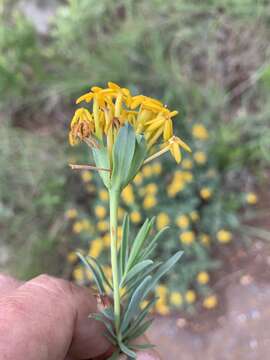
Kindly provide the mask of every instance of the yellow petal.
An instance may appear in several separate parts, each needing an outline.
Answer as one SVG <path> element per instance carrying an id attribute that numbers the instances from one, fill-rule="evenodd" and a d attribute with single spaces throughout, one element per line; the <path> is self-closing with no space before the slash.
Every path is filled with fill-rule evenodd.
<path id="1" fill-rule="evenodd" d="M 163 135 L 164 141 L 168 141 L 173 135 L 173 128 L 172 121 L 173 120 L 169 119 L 167 121 L 166 119 L 164 126 L 164 130 Z"/>
<path id="2" fill-rule="evenodd" d="M 83 95 L 76 100 L 76 104 L 79 104 L 80 102 L 85 101 L 89 103 L 93 98 L 93 93 L 89 92 L 89 93 Z"/>
<path id="3" fill-rule="evenodd" d="M 175 116 L 180 112 L 176 111 L 173 111 L 169 113 L 169 116 L 170 118 Z"/>
<path id="4" fill-rule="evenodd" d="M 177 143 L 173 143 L 172 145 L 171 143 L 171 149 L 170 147 L 171 152 L 177 163 L 180 163 L 181 159 L 181 154 L 179 146 Z"/>
<path id="5" fill-rule="evenodd" d="M 98 92 L 102 90 L 102 88 L 97 86 L 93 86 L 91 89 L 92 92 Z"/>
<path id="6" fill-rule="evenodd" d="M 120 86 L 117 84 L 113 82 L 108 82 L 108 87 L 111 88 L 109 89 L 120 90 Z"/>
<path id="7" fill-rule="evenodd" d="M 192 152 L 191 148 L 183 141 L 179 138 L 177 136 L 176 138 L 176 142 L 187 151 L 190 152 Z"/>

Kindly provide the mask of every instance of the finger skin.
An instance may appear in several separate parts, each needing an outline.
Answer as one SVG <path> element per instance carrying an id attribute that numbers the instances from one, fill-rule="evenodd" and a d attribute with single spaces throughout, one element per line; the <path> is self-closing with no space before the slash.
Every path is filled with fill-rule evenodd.
<path id="1" fill-rule="evenodd" d="M 89 313 L 97 311 L 95 299 L 89 290 L 74 285 L 68 282 L 45 275 L 41 275 L 5 295 L 0 297 L 0 353 L 3 359 L 8 360 L 49 360 L 61 360 L 69 356 L 73 359 L 86 359 L 98 356 L 106 351 L 110 345 L 102 334 L 103 329 L 100 323 L 88 318 Z"/>

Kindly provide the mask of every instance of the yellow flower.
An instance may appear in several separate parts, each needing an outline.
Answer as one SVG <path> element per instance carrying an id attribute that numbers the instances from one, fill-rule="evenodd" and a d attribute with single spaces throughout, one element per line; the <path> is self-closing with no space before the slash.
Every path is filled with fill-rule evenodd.
<path id="1" fill-rule="evenodd" d="M 208 138 L 208 132 L 204 125 L 197 123 L 199 124 L 194 124 L 192 130 L 192 134 L 194 137 L 195 138 L 201 140 L 207 140 Z"/>
<path id="2" fill-rule="evenodd" d="M 195 236 L 193 231 L 186 231 L 180 234 L 180 238 L 181 242 L 185 245 L 189 245 L 193 243 L 195 239 Z"/>
<path id="3" fill-rule="evenodd" d="M 179 138 L 175 136 L 171 136 L 173 137 L 169 139 L 168 144 L 170 151 L 177 163 L 180 163 L 182 157 L 181 154 L 180 149 L 181 147 L 185 149 L 186 151 L 191 152 L 191 150 L 189 146 Z"/>
<path id="4" fill-rule="evenodd" d="M 76 102 L 78 105 L 80 102 L 92 103 L 90 112 L 87 108 L 82 107 L 76 110 L 70 125 L 69 140 L 71 145 L 75 145 L 80 141 L 84 141 L 91 147 L 98 148 L 98 143 L 96 139 L 104 141 L 109 154 L 111 155 L 114 142 L 121 127 L 128 123 L 133 128 L 136 133 L 144 135 L 149 150 L 163 138 L 163 144 L 167 147 L 166 151 L 170 150 L 177 162 L 181 161 L 179 147 L 189 148 L 183 141 L 173 135 L 173 122 L 172 118 L 177 115 L 178 111 L 171 111 L 158 100 L 142 95 L 132 96 L 129 90 L 109 81 L 107 88 L 102 88 L 95 86 L 91 88 L 91 91 L 79 97 Z"/>
<path id="5" fill-rule="evenodd" d="M 72 275 L 75 281 L 80 282 L 78 283 L 82 283 L 83 282 L 85 277 L 84 274 L 84 270 L 82 266 L 78 266 L 76 267 L 75 267 L 72 273 Z"/>
<path id="6" fill-rule="evenodd" d="M 160 298 L 164 299 L 168 293 L 168 288 L 166 286 L 162 285 L 158 285 L 155 290 L 157 296 Z"/>
<path id="7" fill-rule="evenodd" d="M 98 238 L 99 239 L 92 240 L 90 244 L 90 248 L 88 254 L 90 256 L 94 258 L 97 258 L 100 254 L 103 249 L 103 244 L 102 239 Z"/>
<path id="8" fill-rule="evenodd" d="M 190 214 L 190 216 L 193 222 L 194 221 L 195 222 L 199 220 L 199 215 L 197 211 L 192 211 Z"/>
<path id="9" fill-rule="evenodd" d="M 90 193 L 94 193 L 96 189 L 94 185 L 87 184 L 86 187 L 85 186 L 87 192 Z"/>
<path id="10" fill-rule="evenodd" d="M 118 226 L 117 231 L 117 236 L 119 240 L 122 236 L 122 229 L 123 231 L 122 226 Z"/>
<path id="11" fill-rule="evenodd" d="M 97 223 L 97 227 L 99 231 L 104 232 L 108 230 L 109 228 L 109 224 L 108 222 L 103 220 L 104 221 L 100 221 Z"/>
<path id="12" fill-rule="evenodd" d="M 144 167 L 143 165 L 142 172 L 143 176 L 147 178 L 147 177 L 151 177 L 153 174 L 152 167 L 149 165 L 145 165 Z"/>
<path id="13" fill-rule="evenodd" d="M 166 213 L 162 212 L 158 214 L 156 220 L 156 226 L 158 230 L 161 230 L 162 229 L 170 223 L 170 221 L 169 217 Z"/>
<path id="14" fill-rule="evenodd" d="M 143 179 L 143 177 L 141 173 L 139 173 L 135 176 L 134 180 L 133 180 L 136 185 L 140 185 L 142 183 Z"/>
<path id="15" fill-rule="evenodd" d="M 200 191 L 200 195 L 202 199 L 207 200 L 212 196 L 212 190 L 210 188 L 206 187 L 202 188 Z"/>
<path id="16" fill-rule="evenodd" d="M 129 205 L 133 204 L 135 199 L 134 200 L 134 195 L 132 185 L 130 184 L 127 186 L 126 186 L 122 193 L 122 197 L 124 202 L 128 205 Z"/>
<path id="17" fill-rule="evenodd" d="M 95 208 L 95 213 L 97 217 L 101 219 L 105 217 L 106 215 L 106 208 L 104 206 L 98 205 Z"/>
<path id="18" fill-rule="evenodd" d="M 197 282 L 200 284 L 204 285 L 208 283 L 209 281 L 209 274 L 207 272 L 203 271 L 202 271 L 198 273 L 197 278 Z"/>
<path id="19" fill-rule="evenodd" d="M 217 234 L 217 238 L 220 243 L 227 243 L 231 241 L 232 240 L 232 236 L 231 232 L 227 231 L 223 229 L 219 230 Z"/>
<path id="20" fill-rule="evenodd" d="M 185 159 L 182 161 L 182 165 L 183 169 L 189 170 L 192 169 L 193 165 L 192 161 L 189 159 Z M 194 155 L 195 157 L 196 152 Z"/>
<path id="21" fill-rule="evenodd" d="M 162 171 L 162 167 L 161 163 L 157 162 L 156 162 L 152 165 L 152 169 L 155 175 L 160 175 Z"/>
<path id="22" fill-rule="evenodd" d="M 74 223 L 73 226 L 73 232 L 77 234 L 81 233 L 84 229 L 83 223 L 80 221 L 78 221 Z"/>
<path id="23" fill-rule="evenodd" d="M 104 247 L 108 248 L 109 246 L 110 248 L 110 234 L 108 233 L 106 234 L 102 237 L 102 238 L 104 245 Z"/>
<path id="24" fill-rule="evenodd" d="M 170 311 L 168 305 L 162 301 L 158 300 L 155 307 L 158 314 L 164 316 L 169 315 L 170 313 Z"/>
<path id="25" fill-rule="evenodd" d="M 77 260 L 78 258 L 75 252 L 73 251 L 69 253 L 68 252 L 67 258 L 68 262 L 72 264 L 74 264 Z"/>
<path id="26" fill-rule="evenodd" d="M 170 294 L 170 303 L 175 306 L 180 306 L 182 305 L 183 299 L 181 294 L 182 293 L 178 292 L 175 291 Z"/>
<path id="27" fill-rule="evenodd" d="M 99 196 L 100 200 L 104 201 L 105 202 L 109 200 L 109 196 L 107 191 L 103 189 L 99 191 Z"/>
<path id="28" fill-rule="evenodd" d="M 202 244 L 208 246 L 210 243 L 210 239 L 209 235 L 205 234 L 203 234 L 200 236 L 200 240 Z"/>
<path id="29" fill-rule="evenodd" d="M 187 303 L 191 304 L 195 302 L 196 298 L 196 293 L 192 290 L 188 290 L 185 295 L 185 299 Z"/>
<path id="30" fill-rule="evenodd" d="M 216 307 L 218 303 L 218 300 L 216 295 L 211 295 L 207 297 L 206 297 L 203 302 L 203 307 L 205 307 L 207 309 L 212 309 Z"/>
<path id="31" fill-rule="evenodd" d="M 65 213 L 66 218 L 71 219 L 73 219 L 77 217 L 78 215 L 78 213 L 76 209 L 74 208 L 70 208 L 72 209 L 68 209 Z"/>
<path id="32" fill-rule="evenodd" d="M 248 204 L 253 205 L 257 203 L 258 201 L 257 195 L 255 193 L 251 192 L 247 194 L 246 195 L 246 200 Z"/>
<path id="33" fill-rule="evenodd" d="M 157 204 L 157 200 L 155 196 L 151 195 L 147 195 L 144 199 L 143 203 L 143 207 L 146 209 L 149 209 L 153 207 Z"/>
<path id="34" fill-rule="evenodd" d="M 185 171 L 183 172 L 182 173 L 182 178 L 185 180 L 183 181 L 190 182 L 193 180 L 193 174 L 191 172 Z"/>
<path id="35" fill-rule="evenodd" d="M 207 159 L 206 155 L 205 153 L 201 151 L 198 151 L 194 153 L 194 158 L 197 163 L 201 165 L 205 164 Z"/>
<path id="36" fill-rule="evenodd" d="M 141 220 L 141 214 L 137 211 L 132 211 L 130 215 L 130 218 L 133 223 L 139 223 Z"/>
<path id="37" fill-rule="evenodd" d="M 81 176 L 82 180 L 86 183 L 92 180 L 93 175 L 92 174 L 90 171 L 85 171 L 87 170 L 83 171 L 82 170 Z"/>
<path id="38" fill-rule="evenodd" d="M 190 223 L 189 218 L 185 215 L 179 215 L 176 219 L 176 223 L 180 228 L 184 229 L 188 227 Z"/>
<path id="39" fill-rule="evenodd" d="M 158 188 L 156 184 L 154 183 L 150 183 L 146 186 L 145 187 L 145 193 L 149 194 L 154 195 L 158 192 Z"/>

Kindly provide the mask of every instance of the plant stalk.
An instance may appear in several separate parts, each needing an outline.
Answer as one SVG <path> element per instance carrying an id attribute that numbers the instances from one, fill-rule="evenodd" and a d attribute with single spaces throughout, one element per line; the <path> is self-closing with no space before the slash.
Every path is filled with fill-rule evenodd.
<path id="1" fill-rule="evenodd" d="M 114 308 L 115 324 L 116 332 L 118 335 L 120 328 L 120 302 L 119 279 L 118 269 L 117 252 L 117 215 L 120 196 L 120 191 L 113 189 L 109 190 L 110 200 L 110 225 L 111 247 L 111 262 L 112 268 L 113 284 L 114 304 Z"/>

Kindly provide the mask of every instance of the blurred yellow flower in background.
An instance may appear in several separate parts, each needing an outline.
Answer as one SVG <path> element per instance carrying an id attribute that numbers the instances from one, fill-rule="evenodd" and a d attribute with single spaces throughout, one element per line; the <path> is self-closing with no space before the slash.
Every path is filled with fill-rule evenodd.
<path id="1" fill-rule="evenodd" d="M 255 193 L 251 192 L 249 193 L 247 193 L 246 196 L 246 202 L 251 205 L 255 205 L 258 201 L 257 195 Z"/>
<path id="2" fill-rule="evenodd" d="M 141 173 L 138 173 L 133 180 L 133 182 L 137 185 L 141 185 L 143 180 L 143 177 Z"/>
<path id="3" fill-rule="evenodd" d="M 183 298 L 180 292 L 174 291 L 170 294 L 170 303 L 175 306 L 181 306 L 183 302 Z"/>
<path id="4" fill-rule="evenodd" d="M 180 234 L 180 239 L 182 243 L 182 244 L 187 245 L 189 245 L 193 243 L 195 239 L 195 235 L 193 231 L 186 231 Z"/>
<path id="5" fill-rule="evenodd" d="M 95 212 L 96 216 L 100 219 L 103 219 L 106 215 L 107 211 L 105 207 L 101 205 L 97 205 L 95 208 Z"/>
<path id="6" fill-rule="evenodd" d="M 178 227 L 179 227 L 183 229 L 187 228 L 189 226 L 190 222 L 188 216 L 184 215 L 179 215 L 176 219 L 176 221 L 175 221 Z"/>
<path id="7" fill-rule="evenodd" d="M 149 184 L 145 186 L 145 193 L 152 195 L 155 195 L 156 194 L 158 190 L 158 186 L 154 183 L 149 183 Z"/>
<path id="8" fill-rule="evenodd" d="M 156 226 L 158 230 L 160 230 L 166 226 L 169 225 L 170 221 L 170 219 L 168 215 L 164 212 L 162 212 L 158 214 L 156 218 Z"/>
<path id="9" fill-rule="evenodd" d="M 182 168 L 186 170 L 188 170 L 192 169 L 193 165 L 193 162 L 189 159 L 184 159 L 182 162 Z"/>
<path id="10" fill-rule="evenodd" d="M 209 275 L 206 271 L 202 271 L 198 273 L 197 278 L 197 282 L 200 284 L 204 285 L 208 283 L 209 281 Z"/>
<path id="11" fill-rule="evenodd" d="M 162 167 L 161 163 L 157 162 L 155 162 L 154 164 L 153 162 L 152 169 L 154 174 L 156 175 L 160 175 L 162 171 Z"/>
<path id="12" fill-rule="evenodd" d="M 141 214 L 139 213 L 140 212 L 135 210 L 130 213 L 130 218 L 133 223 L 139 223 L 141 220 Z"/>
<path id="13" fill-rule="evenodd" d="M 102 232 L 105 232 L 109 229 L 109 225 L 108 221 L 102 220 L 104 221 L 99 221 L 97 224 L 97 229 Z"/>
<path id="14" fill-rule="evenodd" d="M 200 195 L 202 199 L 207 200 L 210 198 L 211 198 L 212 194 L 212 192 L 211 188 L 207 187 L 205 187 L 200 190 Z"/>
<path id="15" fill-rule="evenodd" d="M 192 290 L 188 290 L 185 294 L 185 299 L 188 304 L 191 304 L 195 302 L 196 298 L 196 293 Z"/>
<path id="16" fill-rule="evenodd" d="M 194 212 L 193 210 L 190 214 L 190 216 L 193 222 L 194 221 L 195 222 L 199 220 L 199 216 L 198 212 L 194 210 Z"/>
<path id="17" fill-rule="evenodd" d="M 84 269 L 80 264 L 79 266 L 77 266 L 73 269 L 72 276 L 76 282 L 81 283 L 83 282 L 85 278 L 85 274 Z"/>
<path id="18" fill-rule="evenodd" d="M 92 173 L 89 171 L 85 170 L 81 172 L 81 176 L 82 180 L 86 183 L 91 181 L 93 177 Z"/>
<path id="19" fill-rule="evenodd" d="M 78 215 L 78 213 L 76 209 L 74 208 L 70 208 L 72 209 L 68 209 L 65 213 L 66 218 L 71 219 L 73 219 L 77 217 Z"/>
<path id="20" fill-rule="evenodd" d="M 143 206 L 145 209 L 149 209 L 154 207 L 157 203 L 157 200 L 155 196 L 153 195 L 148 195 L 144 198 L 143 202 Z"/>
<path id="21" fill-rule="evenodd" d="M 194 153 L 194 158 L 196 162 L 197 163 L 201 165 L 205 164 L 207 159 L 206 154 L 202 151 L 198 151 Z"/>
<path id="22" fill-rule="evenodd" d="M 217 232 L 217 238 L 220 243 L 227 243 L 231 241 L 232 239 L 232 233 L 229 231 L 222 229 Z"/>
<path id="23" fill-rule="evenodd" d="M 72 228 L 73 232 L 77 234 L 81 233 L 84 229 L 83 223 L 80 221 L 78 221 L 74 223 Z"/>
<path id="24" fill-rule="evenodd" d="M 216 295 L 209 295 L 211 296 L 207 296 L 204 300 L 203 303 L 203 307 L 207 309 L 212 309 L 216 307 L 218 303 L 218 300 Z"/>
<path id="25" fill-rule="evenodd" d="M 199 140 L 207 140 L 209 135 L 207 129 L 202 124 L 198 123 L 196 124 L 194 124 L 192 128 L 192 133 L 193 137 Z"/>
<path id="26" fill-rule="evenodd" d="M 201 234 L 200 239 L 201 243 L 204 245 L 208 246 L 210 243 L 210 236 L 206 234 Z"/>
<path id="27" fill-rule="evenodd" d="M 99 196 L 100 200 L 104 201 L 105 202 L 109 200 L 109 195 L 107 190 L 103 189 L 99 191 Z"/>
<path id="28" fill-rule="evenodd" d="M 88 255 L 94 258 L 97 258 L 100 254 L 103 249 L 104 245 L 102 239 L 98 238 L 91 241 L 89 250 Z"/>
<path id="29" fill-rule="evenodd" d="M 127 185 L 129 186 L 126 186 L 122 193 L 122 198 L 124 202 L 128 205 L 129 205 L 133 204 L 135 200 L 134 197 L 133 188 L 131 184 Z"/>
<path id="30" fill-rule="evenodd" d="M 78 258 L 75 252 L 73 251 L 71 252 L 69 252 L 67 256 L 67 259 L 69 263 L 74 264 L 78 259 Z"/>
<path id="31" fill-rule="evenodd" d="M 158 285 L 155 290 L 157 296 L 161 298 L 165 298 L 168 293 L 168 288 L 164 285 Z"/>
<path id="32" fill-rule="evenodd" d="M 145 178 L 147 178 L 153 176 L 153 171 L 151 165 L 146 165 L 142 167 L 142 173 Z"/>

